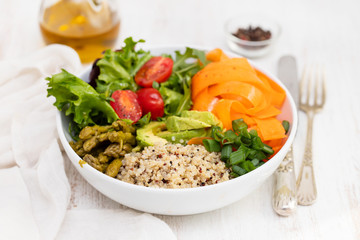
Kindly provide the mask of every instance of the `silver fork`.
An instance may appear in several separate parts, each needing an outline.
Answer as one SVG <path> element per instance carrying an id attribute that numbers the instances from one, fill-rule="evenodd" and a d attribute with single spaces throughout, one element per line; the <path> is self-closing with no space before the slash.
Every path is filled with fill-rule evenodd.
<path id="1" fill-rule="evenodd" d="M 305 68 L 302 76 L 300 88 L 300 99 L 299 103 L 300 109 L 306 113 L 308 121 L 307 126 L 307 134 L 305 150 L 298 178 L 296 183 L 297 189 L 297 196 L 298 204 L 303 205 L 310 205 L 314 203 L 317 197 L 317 192 L 315 180 L 313 167 L 312 150 L 312 140 L 313 120 L 316 113 L 320 111 L 323 107 L 326 99 L 325 80 L 324 72 L 317 70 L 315 76 L 315 84 L 312 84 L 314 74 L 306 68 Z"/>

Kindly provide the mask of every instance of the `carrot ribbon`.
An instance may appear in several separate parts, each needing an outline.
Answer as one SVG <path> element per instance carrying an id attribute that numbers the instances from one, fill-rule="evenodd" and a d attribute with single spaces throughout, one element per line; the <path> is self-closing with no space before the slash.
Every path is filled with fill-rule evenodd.
<path id="1" fill-rule="evenodd" d="M 282 145 L 286 136 L 285 131 L 280 121 L 275 117 L 281 113 L 280 108 L 285 100 L 286 94 L 282 88 L 263 73 L 253 68 L 245 58 L 228 58 L 221 49 L 214 49 L 207 54 L 207 60 L 213 61 L 192 77 L 192 92 L 193 110 L 204 111 L 209 111 L 215 114 L 223 124 L 224 128 L 231 129 L 233 120 L 241 118 L 248 124 L 249 128 L 256 129 L 262 140 L 274 148 L 279 149 Z"/>

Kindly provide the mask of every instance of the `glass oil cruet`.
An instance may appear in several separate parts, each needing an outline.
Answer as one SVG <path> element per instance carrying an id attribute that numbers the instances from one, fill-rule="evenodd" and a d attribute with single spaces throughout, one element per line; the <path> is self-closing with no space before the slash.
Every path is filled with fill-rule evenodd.
<path id="1" fill-rule="evenodd" d="M 40 9 L 40 16 L 39 23 L 43 38 L 46 44 L 58 43 L 67 45 L 76 50 L 79 55 L 82 62 L 85 63 L 91 62 L 100 57 L 103 51 L 114 47 L 119 33 L 120 25 L 120 21 L 117 9 L 117 1 L 103 0 L 43 0 Z"/>

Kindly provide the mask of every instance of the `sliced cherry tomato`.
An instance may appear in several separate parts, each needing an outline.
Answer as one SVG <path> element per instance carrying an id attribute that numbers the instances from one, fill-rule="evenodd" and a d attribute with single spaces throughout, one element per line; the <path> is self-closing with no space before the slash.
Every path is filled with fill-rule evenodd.
<path id="1" fill-rule="evenodd" d="M 152 87 L 153 82 L 155 81 L 159 83 L 164 82 L 169 78 L 172 72 L 173 62 L 174 61 L 170 58 L 159 56 L 155 57 L 153 57 L 144 64 L 135 75 L 135 81 L 139 86 L 146 87 Z"/>
<path id="2" fill-rule="evenodd" d="M 132 90 L 118 90 L 114 92 L 113 93 L 111 97 L 115 100 L 114 101 L 110 101 L 110 104 L 117 114 L 121 119 L 129 119 L 133 121 L 134 122 L 136 122 L 141 118 L 142 114 L 142 110 L 139 104 L 136 93 L 131 91 Z"/>
<path id="3" fill-rule="evenodd" d="M 149 112 L 151 112 L 151 119 L 155 121 L 158 117 L 162 117 L 164 114 L 164 102 L 159 91 L 157 89 L 151 88 L 144 88 L 137 91 L 138 99 L 138 101 L 142 109 L 142 111 L 144 115 L 148 113 Z"/>

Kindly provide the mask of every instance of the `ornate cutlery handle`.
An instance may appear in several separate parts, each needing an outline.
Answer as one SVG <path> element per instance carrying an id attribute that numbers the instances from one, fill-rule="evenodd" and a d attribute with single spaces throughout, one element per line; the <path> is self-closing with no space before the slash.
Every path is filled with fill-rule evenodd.
<path id="1" fill-rule="evenodd" d="M 275 181 L 276 181 L 274 189 L 273 198 L 272 204 L 275 212 L 282 216 L 288 216 L 292 214 L 296 209 L 297 204 L 296 193 L 295 175 L 294 168 L 293 155 L 292 146 L 286 156 L 275 173 Z"/>
<path id="2" fill-rule="evenodd" d="M 307 138 L 304 156 L 301 167 L 299 175 L 296 183 L 297 189 L 297 194 L 298 204 L 303 205 L 310 205 L 314 203 L 317 197 L 317 192 L 314 174 L 312 156 L 312 134 L 313 124 L 314 112 L 312 111 L 307 112 L 308 121 Z"/>

